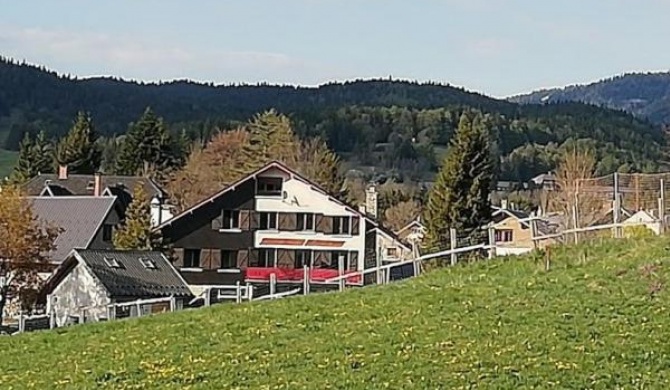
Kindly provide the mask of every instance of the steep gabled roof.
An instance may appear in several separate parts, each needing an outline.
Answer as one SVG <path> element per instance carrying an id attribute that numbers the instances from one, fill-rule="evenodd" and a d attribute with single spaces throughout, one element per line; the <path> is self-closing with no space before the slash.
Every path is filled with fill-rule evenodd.
<path id="1" fill-rule="evenodd" d="M 191 296 L 192 294 L 186 282 L 162 253 L 154 251 L 83 250 L 77 249 L 71 252 L 67 259 L 54 273 L 47 282 L 47 292 L 51 292 L 78 263 L 83 264 L 107 291 L 110 297 L 117 298 L 135 299 L 173 296 Z M 144 265 L 151 264 L 150 268 Z"/>
<path id="2" fill-rule="evenodd" d="M 378 223 L 360 211 L 355 207 L 345 202 L 338 199 L 334 196 L 326 191 L 314 182 L 304 177 L 292 169 L 277 161 L 273 161 L 259 169 L 242 178 L 236 182 L 217 192 L 211 196 L 203 200 L 160 225 L 155 228 L 155 230 L 160 230 L 167 226 L 171 225 L 185 216 L 192 214 L 193 211 L 208 203 L 212 202 L 231 191 L 234 191 L 237 187 L 263 173 L 272 169 L 278 169 L 290 175 L 294 179 L 301 181 L 309 186 L 313 189 L 329 197 L 330 200 L 339 204 L 345 207 L 350 211 L 364 218 L 375 227 L 379 225 Z"/>
<path id="3" fill-rule="evenodd" d="M 70 174 L 66 179 L 59 179 L 58 174 L 41 174 L 24 183 L 23 188 L 29 196 L 45 196 L 45 187 L 58 188 L 57 193 L 53 193 L 54 196 L 68 195 L 85 196 L 90 196 L 94 195 L 92 185 L 95 179 L 95 175 Z M 116 187 L 123 189 L 131 195 L 133 190 L 138 183 L 142 183 L 145 191 L 150 198 L 155 196 L 161 198 L 165 198 L 165 191 L 159 185 L 149 178 L 136 176 L 101 175 L 101 189 Z"/>
<path id="4" fill-rule="evenodd" d="M 91 242 L 116 203 L 116 197 L 94 197 L 78 196 L 56 197 L 47 196 L 45 197 L 28 197 L 32 202 L 33 211 L 36 218 L 40 221 L 63 229 L 55 242 L 56 249 L 50 255 L 52 262 L 62 262 L 74 248 L 87 248 Z"/>

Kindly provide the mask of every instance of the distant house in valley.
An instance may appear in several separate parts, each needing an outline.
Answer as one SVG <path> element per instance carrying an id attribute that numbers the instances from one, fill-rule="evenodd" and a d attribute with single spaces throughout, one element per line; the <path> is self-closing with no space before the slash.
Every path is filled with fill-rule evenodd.
<path id="1" fill-rule="evenodd" d="M 531 182 L 534 188 L 547 190 L 548 191 L 553 191 L 557 189 L 557 179 L 556 175 L 552 172 L 547 172 L 549 173 L 544 173 L 536 176 L 531 179 Z"/>
<path id="2" fill-rule="evenodd" d="M 70 323 L 93 322 L 112 318 L 131 317 L 172 310 L 180 310 L 192 298 L 192 294 L 186 282 L 161 252 L 141 251 L 89 250 L 75 249 L 66 258 L 47 281 L 45 289 L 47 312 L 55 314 L 56 326 L 62 326 Z M 140 305 L 114 306 L 114 304 L 131 302 L 156 298 L 170 298 L 174 299 Z"/>
<path id="3" fill-rule="evenodd" d="M 273 162 L 254 172 L 197 204 L 156 228 L 174 249 L 175 265 L 192 287 L 230 285 L 240 280 L 252 283 L 268 283 L 271 274 L 275 274 L 279 283 L 300 283 L 303 279 L 303 266 L 309 267 L 310 281 L 317 282 L 374 267 L 378 260 L 391 260 L 387 253 L 379 253 L 378 236 L 385 236 L 396 242 L 398 248 L 407 247 L 392 233 L 383 232 L 375 221 L 357 208 L 341 201 L 298 173 L 278 162 Z M 347 279 L 350 284 L 363 284 L 360 274 Z"/>
<path id="4" fill-rule="evenodd" d="M 530 220 L 533 215 L 524 211 L 509 209 L 504 207 L 502 208 L 496 208 L 492 214 L 492 222 L 487 226 L 494 229 L 497 255 L 516 255 L 528 252 L 534 250 L 534 244 L 532 239 L 531 224 Z M 543 236 L 557 233 L 559 229 L 558 223 L 548 218 L 536 218 L 537 236 Z M 542 248 L 557 242 L 557 238 L 552 238 L 538 241 L 538 247 Z"/>
<path id="5" fill-rule="evenodd" d="M 402 228 L 394 233 L 403 241 L 410 244 L 416 240 L 420 243 L 425 235 L 426 231 L 426 226 L 422 223 L 421 216 L 418 216 Z"/>
<path id="6" fill-rule="evenodd" d="M 167 196 L 165 192 L 156 182 L 149 178 L 136 176 L 125 176 L 105 175 L 98 173 L 93 175 L 69 174 L 66 166 L 60 166 L 58 174 L 40 174 L 25 183 L 23 188 L 29 196 L 52 197 L 86 196 L 93 197 L 107 197 L 114 196 L 118 198 L 118 202 L 121 207 L 122 215 L 125 215 L 125 210 L 132 200 L 133 191 L 137 185 L 141 185 L 151 202 L 152 223 L 157 226 L 172 217 L 170 207 L 166 203 Z"/>
<path id="7" fill-rule="evenodd" d="M 122 209 L 118 202 L 116 197 L 97 197 L 79 196 L 57 197 L 46 196 L 48 197 L 29 197 L 36 218 L 43 223 L 58 227 L 62 230 L 55 242 L 56 249 L 49 254 L 50 261 L 54 266 L 63 262 L 73 249 L 110 249 L 114 246 L 112 242 L 114 231 L 119 223 Z"/>

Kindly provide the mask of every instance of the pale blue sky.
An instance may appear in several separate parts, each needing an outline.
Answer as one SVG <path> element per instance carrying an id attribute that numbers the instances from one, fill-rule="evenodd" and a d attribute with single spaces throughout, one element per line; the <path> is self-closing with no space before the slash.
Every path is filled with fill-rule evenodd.
<path id="1" fill-rule="evenodd" d="M 44 65 L 57 71 L 81 76 L 110 75 L 146 80 L 185 78 L 218 83 L 267 81 L 273 83 L 314 85 L 333 80 L 392 76 L 397 78 L 446 82 L 500 97 L 544 87 L 586 82 L 630 71 L 657 71 L 670 69 L 670 0 L 249 0 L 117 0 L 113 1 L 91 0 L 0 0 L 0 54 Z"/>

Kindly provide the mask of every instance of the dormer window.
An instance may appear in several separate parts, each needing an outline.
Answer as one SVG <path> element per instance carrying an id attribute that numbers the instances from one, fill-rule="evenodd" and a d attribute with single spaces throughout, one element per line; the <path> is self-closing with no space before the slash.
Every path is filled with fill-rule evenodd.
<path id="1" fill-rule="evenodd" d="M 155 269 L 157 268 L 155 263 L 152 259 L 141 257 L 139 259 L 140 262 L 145 268 L 150 269 Z"/>
<path id="2" fill-rule="evenodd" d="M 116 259 L 112 257 L 104 257 L 104 260 L 108 267 L 109 266 L 111 268 L 121 268 L 121 266 L 120 262 Z"/>
<path id="3" fill-rule="evenodd" d="M 257 195 L 268 196 L 282 196 L 282 186 L 283 182 L 282 178 L 266 177 L 259 177 L 257 180 Z"/>

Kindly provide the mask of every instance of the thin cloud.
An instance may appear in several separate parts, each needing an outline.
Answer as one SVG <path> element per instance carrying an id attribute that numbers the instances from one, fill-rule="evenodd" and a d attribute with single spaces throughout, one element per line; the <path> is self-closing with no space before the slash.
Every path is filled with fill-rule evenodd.
<path id="1" fill-rule="evenodd" d="M 61 64 L 65 66 L 95 70 L 79 76 L 86 76 L 107 74 L 148 81 L 162 79 L 187 78 L 221 82 L 254 82 L 261 81 L 295 83 L 306 82 L 316 84 L 326 80 L 342 76 L 343 72 L 338 69 L 331 69 L 327 66 L 297 58 L 281 53 L 246 51 L 207 50 L 197 51 L 187 48 L 157 44 L 133 38 L 94 33 L 78 33 L 61 30 L 46 30 L 38 28 L 11 28 L 7 26 L 0 26 L 0 50 L 6 55 L 35 62 L 45 62 Z"/>

